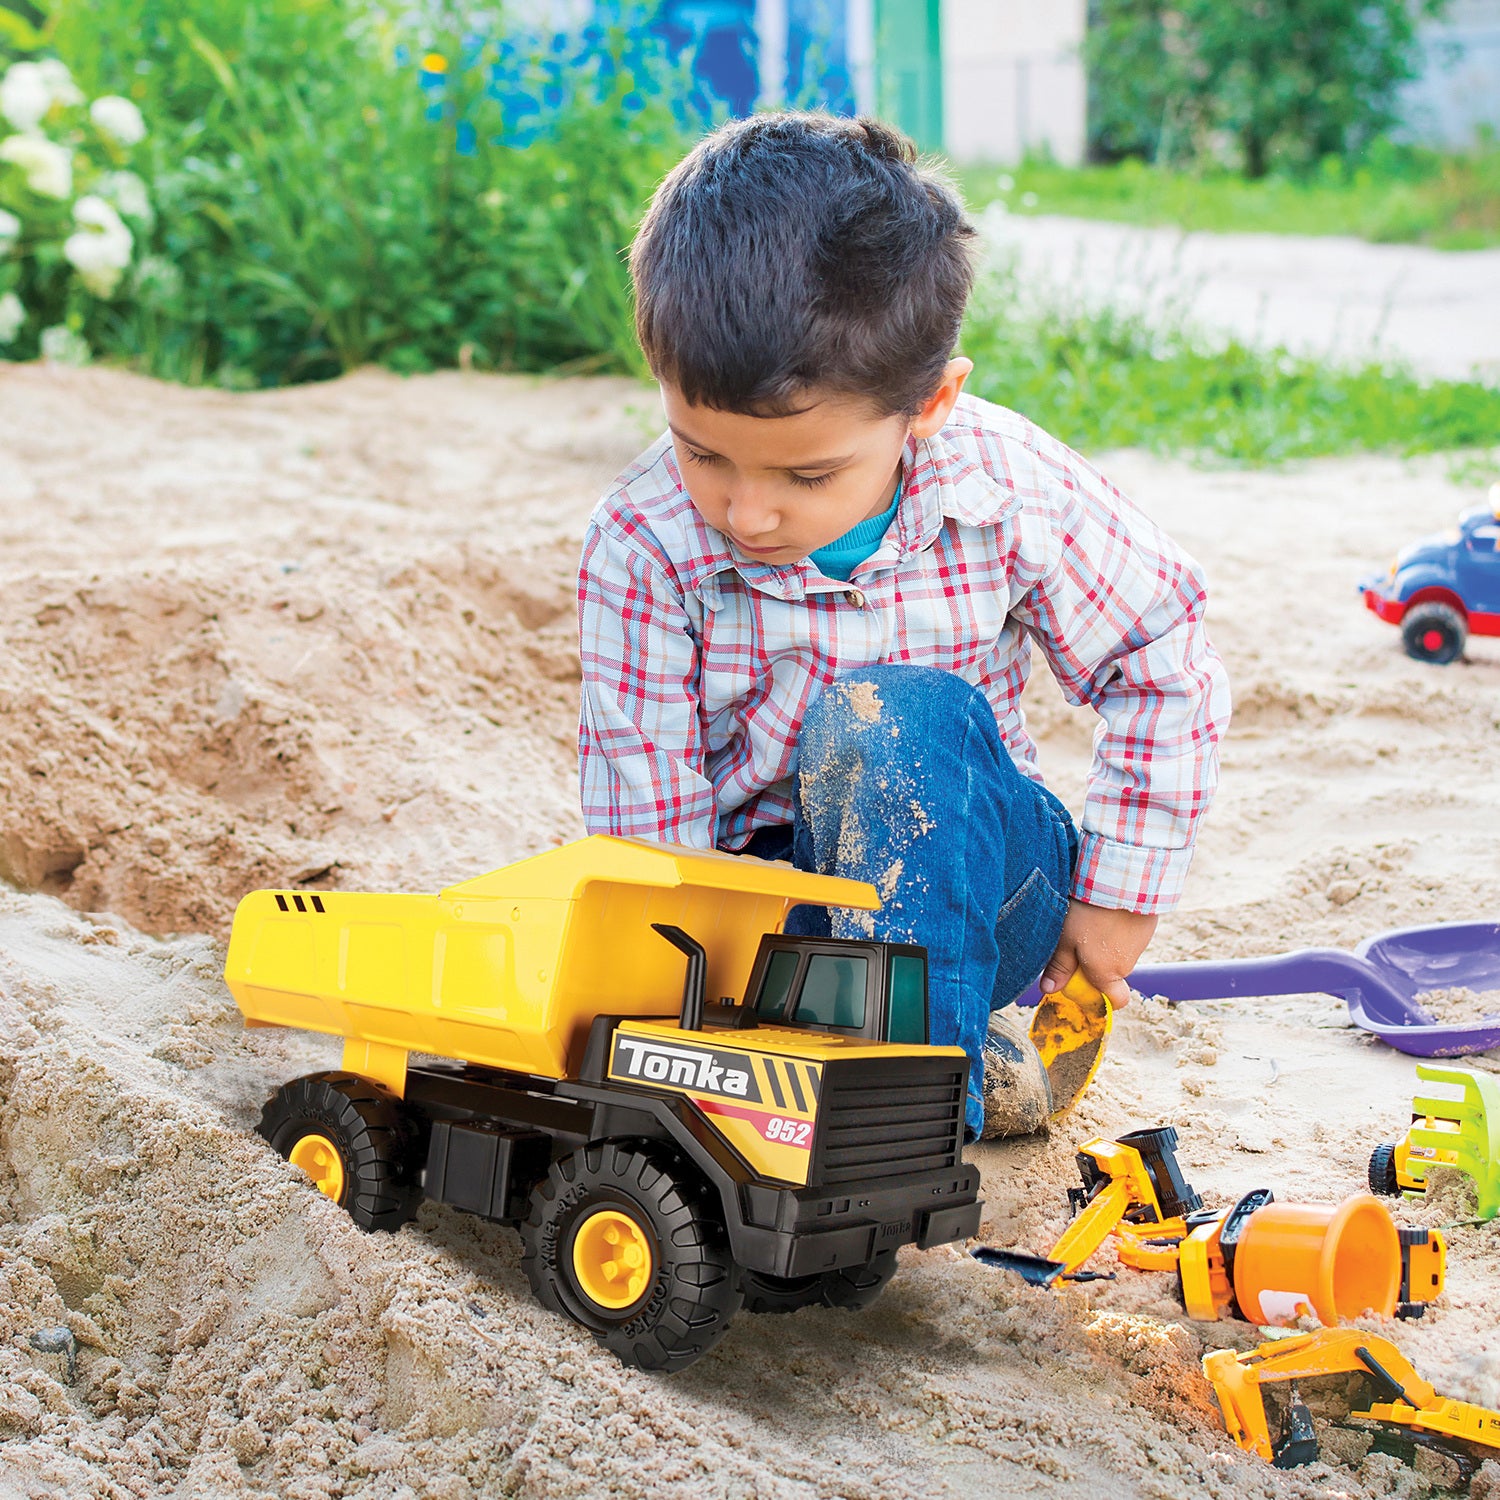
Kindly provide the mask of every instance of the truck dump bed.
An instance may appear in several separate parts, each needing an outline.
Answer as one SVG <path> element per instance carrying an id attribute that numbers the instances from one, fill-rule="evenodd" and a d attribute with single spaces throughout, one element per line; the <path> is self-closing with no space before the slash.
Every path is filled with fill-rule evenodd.
<path id="1" fill-rule="evenodd" d="M 236 911 L 226 965 L 226 982 L 249 1024 L 290 1026 L 345 1036 L 347 1066 L 387 1080 L 399 1094 L 408 1050 L 558 1079 L 577 1075 L 591 1022 L 596 1015 L 660 1016 L 675 1013 L 683 988 L 684 956 L 650 928 L 652 923 L 676 924 L 706 947 L 709 998 L 739 997 L 763 933 L 779 931 L 790 908 L 800 902 L 875 910 L 879 898 L 868 884 L 800 872 L 780 863 L 597 834 L 430 895 L 262 891 L 246 896 Z"/>

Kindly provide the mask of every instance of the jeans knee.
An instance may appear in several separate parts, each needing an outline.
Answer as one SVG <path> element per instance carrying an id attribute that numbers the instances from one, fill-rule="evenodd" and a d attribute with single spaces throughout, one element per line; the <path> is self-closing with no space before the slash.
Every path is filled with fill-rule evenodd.
<path id="1" fill-rule="evenodd" d="M 825 744 L 854 734 L 868 739 L 872 730 L 897 728 L 909 724 L 923 729 L 929 726 L 958 726 L 966 714 L 979 713 L 982 722 L 993 723 L 993 712 L 983 692 L 954 673 L 928 667 L 886 663 L 849 671 L 831 683 L 806 711 L 799 736 L 805 741 L 810 738 Z"/>

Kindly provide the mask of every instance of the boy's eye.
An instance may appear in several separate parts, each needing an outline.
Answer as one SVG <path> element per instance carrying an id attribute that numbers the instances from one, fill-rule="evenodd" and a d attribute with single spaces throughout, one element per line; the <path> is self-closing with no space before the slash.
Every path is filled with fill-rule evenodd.
<path id="1" fill-rule="evenodd" d="M 834 477 L 834 473 L 830 471 L 817 475 L 803 475 L 792 472 L 789 476 L 794 484 L 803 487 L 818 487 L 826 484 Z"/>
<path id="2" fill-rule="evenodd" d="M 685 446 L 682 450 L 692 463 L 709 464 L 720 462 L 720 455 L 701 453 Z"/>

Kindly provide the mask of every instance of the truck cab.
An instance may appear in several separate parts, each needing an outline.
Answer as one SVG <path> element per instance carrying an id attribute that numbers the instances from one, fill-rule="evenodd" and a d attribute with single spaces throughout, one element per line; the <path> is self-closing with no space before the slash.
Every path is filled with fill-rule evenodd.
<path id="1" fill-rule="evenodd" d="M 926 949 L 918 946 L 775 934 L 763 937 L 749 980 L 747 1005 L 760 1023 L 822 1031 L 890 1043 L 924 1045 L 928 1042 Z"/>

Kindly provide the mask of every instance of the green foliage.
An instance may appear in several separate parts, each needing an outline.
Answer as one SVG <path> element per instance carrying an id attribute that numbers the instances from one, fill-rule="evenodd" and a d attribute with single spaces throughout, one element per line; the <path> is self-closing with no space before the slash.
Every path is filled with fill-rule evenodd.
<path id="1" fill-rule="evenodd" d="M 146 184 L 128 167 L 147 127 L 133 103 L 116 95 L 89 100 L 57 58 L 21 59 L 0 70 L 0 346 L 10 357 L 31 357 L 40 350 L 69 359 L 87 358 L 89 336 L 100 328 L 136 254 L 138 238 L 152 226 L 152 209 Z"/>
<path id="2" fill-rule="evenodd" d="M 362 0 L 259 0 L 252 6 L 209 0 L 60 0 L 54 42 L 87 87 L 121 80 L 152 121 L 150 171 L 160 221 L 150 269 L 106 334 L 106 347 L 167 378 L 259 385 L 327 376 L 373 360 L 406 372 L 463 363 L 485 368 L 638 368 L 622 254 L 654 183 L 684 148 L 680 133 L 665 104 L 624 108 L 638 81 L 622 68 L 576 77 L 574 99 L 548 134 L 524 148 L 505 139 L 500 105 L 479 87 L 487 54 L 469 50 L 441 89 L 423 92 L 411 57 L 430 49 L 457 59 L 462 49 L 440 13 L 425 36 L 406 32 Z M 459 149 L 459 128 L 472 132 L 473 149 Z"/>
<path id="3" fill-rule="evenodd" d="M 1468 153 L 1446 154 L 1376 140 L 1354 166 L 1327 157 L 1316 172 L 1297 177 L 1274 174 L 1253 182 L 1227 171 L 1176 171 L 1130 158 L 1113 165 L 1073 169 L 1035 158 L 1013 168 L 969 167 L 958 170 L 968 201 L 976 207 L 999 198 L 1012 212 L 1077 215 L 1141 224 L 1172 224 L 1187 230 L 1352 235 L 1375 241 L 1423 243 L 1446 249 L 1471 249 L 1500 243 L 1500 148 L 1492 139 Z"/>
<path id="4" fill-rule="evenodd" d="M 1106 160 L 1132 154 L 1167 161 L 1231 159 L 1250 179 L 1261 178 L 1275 165 L 1302 171 L 1331 155 L 1349 158 L 1394 121 L 1395 90 L 1414 73 L 1416 20 L 1445 9 L 1445 0 L 1149 0 L 1093 0 L 1085 54 L 1090 75 L 1091 139 Z"/>
<path id="5" fill-rule="evenodd" d="M 1347 370 L 1280 350 L 1258 351 L 1235 342 L 1213 347 L 1180 330 L 1152 328 L 1136 315 L 1076 306 L 1026 306 L 1007 272 L 983 280 L 964 329 L 961 348 L 976 363 L 969 389 L 1020 412 L 1083 452 L 1132 445 L 1204 459 L 1262 464 L 1329 454 L 1389 450 L 1405 453 L 1492 447 L 1500 434 L 1500 390 L 1473 382 L 1424 382 L 1402 369 L 1372 365 Z"/>
<path id="6" fill-rule="evenodd" d="M 13 60 L 31 57 L 42 49 L 45 43 L 44 27 L 46 19 L 44 12 L 28 0 L 0 0 L 0 66 Z"/>

